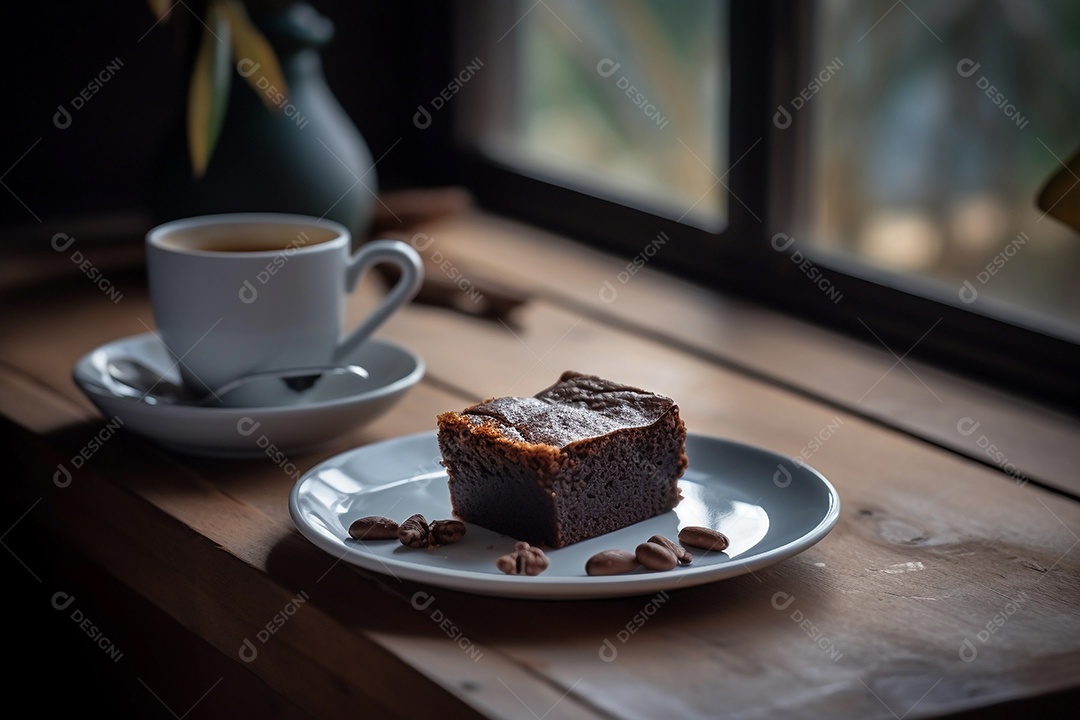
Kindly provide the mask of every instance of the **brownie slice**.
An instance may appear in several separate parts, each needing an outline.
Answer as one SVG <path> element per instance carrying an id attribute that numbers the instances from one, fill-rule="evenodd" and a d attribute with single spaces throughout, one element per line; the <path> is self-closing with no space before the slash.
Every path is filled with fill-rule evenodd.
<path id="1" fill-rule="evenodd" d="M 671 510 L 681 499 L 677 482 L 687 467 L 686 428 L 672 399 L 594 376 L 568 371 L 553 385 L 532 397 L 501 397 L 458 411 L 438 415 L 438 441 L 447 472 L 453 512 L 458 518 L 529 543 L 557 548 L 613 531 Z"/>

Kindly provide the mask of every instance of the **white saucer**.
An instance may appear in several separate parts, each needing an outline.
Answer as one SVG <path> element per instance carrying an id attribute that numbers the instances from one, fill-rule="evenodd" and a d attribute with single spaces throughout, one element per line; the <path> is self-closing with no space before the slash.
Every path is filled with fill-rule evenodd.
<path id="1" fill-rule="evenodd" d="M 81 357 L 73 369 L 73 380 L 107 418 L 117 417 L 126 429 L 170 449 L 187 454 L 216 457 L 268 457 L 276 461 L 316 449 L 382 415 L 424 376 L 425 366 L 419 355 L 397 344 L 374 338 L 367 341 L 350 361 L 369 371 L 369 388 L 356 393 L 356 379 L 326 374 L 313 388 L 298 394 L 282 385 L 281 404 L 260 403 L 258 407 L 197 407 L 185 405 L 151 404 L 112 392 L 106 369 L 109 359 L 120 357 L 137 359 L 169 380 L 180 382 L 179 372 L 166 348 L 152 332 L 112 341 Z"/>

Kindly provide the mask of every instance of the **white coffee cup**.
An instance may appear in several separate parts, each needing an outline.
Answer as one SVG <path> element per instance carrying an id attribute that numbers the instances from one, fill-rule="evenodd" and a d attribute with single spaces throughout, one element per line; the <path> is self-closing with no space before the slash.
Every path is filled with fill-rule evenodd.
<path id="1" fill-rule="evenodd" d="M 245 374 L 347 362 L 382 323 L 417 294 L 423 281 L 423 263 L 417 252 L 403 241 L 379 240 L 364 244 L 352 255 L 350 231 L 339 223 L 308 216 L 270 213 L 244 213 L 195 217 L 164 223 L 146 234 L 148 280 L 152 308 L 158 334 L 178 364 L 185 385 L 201 395 Z M 350 331 L 343 332 L 346 299 L 366 270 L 379 263 L 392 263 L 401 270 L 398 281 L 371 314 Z"/>

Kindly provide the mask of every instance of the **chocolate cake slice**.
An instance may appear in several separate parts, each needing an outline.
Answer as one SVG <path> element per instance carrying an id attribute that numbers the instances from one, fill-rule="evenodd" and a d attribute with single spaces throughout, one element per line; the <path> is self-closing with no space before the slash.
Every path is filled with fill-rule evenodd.
<path id="1" fill-rule="evenodd" d="M 529 543 L 557 548 L 613 531 L 671 510 L 681 499 L 677 482 L 687 467 L 686 428 L 672 399 L 594 376 L 568 371 L 553 385 L 532 397 L 506 397 L 491 399 L 458 412 L 448 412 L 438 415 L 438 441 L 447 472 L 453 512 L 458 518 Z"/>

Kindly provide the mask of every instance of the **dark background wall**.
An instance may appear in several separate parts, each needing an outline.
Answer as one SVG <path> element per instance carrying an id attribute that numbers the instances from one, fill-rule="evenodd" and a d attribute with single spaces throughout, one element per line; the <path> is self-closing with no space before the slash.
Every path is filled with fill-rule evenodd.
<path id="1" fill-rule="evenodd" d="M 204 2 L 177 3 L 167 21 L 157 24 L 145 0 L 125 0 L 107 3 L 43 2 L 22 4 L 20 19 L 6 18 L 6 39 L 0 50 L 6 72 L 0 156 L 0 244 L 41 243 L 43 228 L 72 218 L 126 212 L 140 207 L 163 144 L 173 137 L 184 120 L 189 67 L 193 57 L 191 33 L 199 28 L 187 7 L 200 12 Z M 437 93 L 450 75 L 450 36 L 452 3 L 409 0 L 390 2 L 331 1 L 309 3 L 335 23 L 336 35 L 322 53 L 327 82 L 363 135 L 376 159 L 401 137 L 402 141 L 378 167 L 381 188 L 446 182 L 454 176 L 448 153 L 448 124 L 419 131 L 411 122 L 417 106 Z M 79 110 L 71 110 L 72 100 L 109 64 L 123 63 Z M 62 130 L 53 121 L 60 103 L 71 111 L 71 124 Z"/>
<path id="2" fill-rule="evenodd" d="M 145 0 L 47 2 L 9 4 L 1 25 L 0 66 L 4 68 L 0 109 L 0 280 L 17 275 L 38 258 L 73 267 L 49 246 L 52 236 L 99 217 L 98 242 L 133 243 L 140 239 L 140 223 L 121 220 L 142 213 L 161 149 L 184 121 L 191 50 L 189 36 L 195 22 L 184 5 L 176 5 L 168 22 L 156 25 Z M 2 570 L 10 585 L 3 609 L 18 624 L 5 650 L 16 667 L 7 685 L 33 693 L 36 714 L 50 717 L 104 710 L 112 717 L 176 717 L 138 681 L 139 667 L 180 646 L 195 654 L 159 660 L 169 667 L 189 667 L 192 672 L 212 672 L 224 658 L 214 648 L 177 645 L 183 631 L 123 587 L 93 588 L 112 596 L 117 606 L 149 617 L 156 633 L 143 639 L 118 636 L 124 618 L 96 605 L 83 608 L 127 653 L 120 663 L 113 663 L 76 624 L 50 606 L 50 592 L 61 587 L 88 603 L 91 589 L 74 583 L 73 576 L 44 572 L 60 559 L 78 567 L 81 559 L 68 557 L 28 515 L 28 504 L 0 496 L 0 527 L 5 533 Z M 382 188 L 448 182 L 455 172 L 448 154 L 449 123 L 437 124 L 421 132 L 411 122 L 417 105 L 433 97 L 449 78 L 451 3 L 410 0 L 316 2 L 310 3 L 336 24 L 336 36 L 322 53 L 327 82 L 378 158 L 401 138 L 377 168 Z M 72 100 L 109 64 L 123 64 L 79 110 L 72 110 Z M 110 278 L 121 284 L 143 282 L 142 272 L 129 276 L 110 268 Z M 61 129 L 53 122 L 60 103 L 71 111 L 71 125 Z M 194 699 L 165 694 L 171 706 L 189 708 Z M 243 676 L 230 678 L 224 687 L 245 688 Z M 11 427 L 2 427 L 0 441 L 13 443 Z M 108 253 L 94 252 L 95 265 L 107 265 Z M 1 301 L 2 312 L 18 312 L 18 307 Z M 265 714 L 258 706 L 237 717 Z M 90 242 L 93 234 L 78 232 L 80 243 Z M 260 690 L 251 687 L 248 698 L 260 699 Z M 205 3 L 185 0 L 196 11 Z"/>

